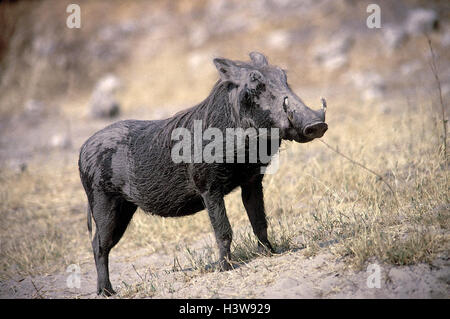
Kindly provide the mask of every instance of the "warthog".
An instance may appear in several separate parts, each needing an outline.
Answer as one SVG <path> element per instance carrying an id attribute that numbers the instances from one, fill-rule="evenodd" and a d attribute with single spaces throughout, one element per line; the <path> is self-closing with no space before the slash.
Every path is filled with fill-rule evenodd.
<path id="1" fill-rule="evenodd" d="M 193 214 L 206 208 L 214 231 L 220 255 L 218 265 L 221 270 L 230 270 L 230 246 L 232 239 L 232 230 L 226 214 L 223 197 L 240 185 L 242 193 L 242 199 L 254 232 L 259 241 L 259 248 L 274 252 L 267 236 L 267 223 L 264 209 L 261 167 L 265 167 L 269 163 L 247 161 L 241 162 L 219 161 L 211 163 L 201 162 L 175 162 L 171 155 L 173 141 L 172 132 L 178 128 L 193 129 L 195 122 L 202 121 L 204 128 L 217 128 L 225 134 L 226 128 L 255 128 L 278 129 L 279 133 L 275 140 L 268 136 L 264 143 L 277 143 L 277 148 L 268 147 L 270 157 L 276 153 L 281 140 L 293 140 L 304 143 L 323 136 L 328 127 L 325 122 L 325 109 L 314 111 L 307 107 L 288 85 L 285 72 L 278 67 L 269 65 L 265 56 L 252 51 L 249 63 L 219 58 L 213 59 L 220 78 L 204 101 L 167 119 L 150 121 L 128 120 L 117 122 L 99 131 L 89 138 L 81 148 L 79 162 L 81 180 L 88 199 L 87 215 L 89 232 L 92 233 L 92 217 L 96 225 L 96 230 L 92 243 L 98 278 L 97 294 L 112 295 L 114 291 L 109 280 L 108 257 L 110 250 L 118 243 L 137 208 L 149 213 L 165 217 L 177 217 Z M 250 140 L 247 135 L 245 148 Z"/>

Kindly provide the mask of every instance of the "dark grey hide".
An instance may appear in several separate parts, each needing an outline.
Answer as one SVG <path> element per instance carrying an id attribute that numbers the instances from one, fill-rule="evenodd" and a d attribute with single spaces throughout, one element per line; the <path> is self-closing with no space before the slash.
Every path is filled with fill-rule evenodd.
<path id="1" fill-rule="evenodd" d="M 109 280 L 108 259 L 109 251 L 119 242 L 138 206 L 149 213 L 166 217 L 177 217 L 193 214 L 206 208 L 208 212 L 220 252 L 219 266 L 223 270 L 230 270 L 230 246 L 232 239 L 232 230 L 226 214 L 224 196 L 241 186 L 243 202 L 255 234 L 263 250 L 274 251 L 267 237 L 267 225 L 264 208 L 261 167 L 267 163 L 222 163 L 174 163 L 171 158 L 171 134 L 174 128 L 181 127 L 192 129 L 194 120 L 202 120 L 205 127 L 217 127 L 225 134 L 225 128 L 278 128 L 280 140 L 293 140 L 303 143 L 322 136 L 327 128 L 324 111 L 312 111 L 293 93 L 287 83 L 285 72 L 278 67 L 269 65 L 263 54 L 252 52 L 248 63 L 218 58 L 213 61 L 221 77 L 203 102 L 168 119 L 151 121 L 127 120 L 114 123 L 91 136 L 81 148 L 79 162 L 81 180 L 88 199 L 88 230 L 92 231 L 91 218 L 95 220 L 96 228 L 92 243 L 98 277 L 97 294 L 112 295 L 114 291 Z M 274 142 L 270 138 L 265 141 L 269 144 Z"/>

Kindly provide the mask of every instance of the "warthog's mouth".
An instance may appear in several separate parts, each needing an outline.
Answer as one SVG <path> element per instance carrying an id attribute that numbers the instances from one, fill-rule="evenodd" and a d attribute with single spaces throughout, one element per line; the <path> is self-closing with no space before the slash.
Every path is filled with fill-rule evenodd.
<path id="1" fill-rule="evenodd" d="M 300 143 L 306 143 L 311 141 L 315 138 L 309 138 L 298 132 L 293 128 L 289 128 L 283 139 Z"/>
<path id="2" fill-rule="evenodd" d="M 307 126 L 302 130 L 298 130 L 292 127 L 288 129 L 287 133 L 285 135 L 284 139 L 292 141 L 292 140 L 299 143 L 306 143 L 318 138 L 322 137 L 328 128 L 327 124 L 323 122 L 318 122 Z"/>
<path id="3" fill-rule="evenodd" d="M 297 137 L 299 138 L 294 139 L 296 142 L 301 143 L 306 143 L 311 141 L 315 139 L 314 138 L 310 138 L 302 136 Z"/>

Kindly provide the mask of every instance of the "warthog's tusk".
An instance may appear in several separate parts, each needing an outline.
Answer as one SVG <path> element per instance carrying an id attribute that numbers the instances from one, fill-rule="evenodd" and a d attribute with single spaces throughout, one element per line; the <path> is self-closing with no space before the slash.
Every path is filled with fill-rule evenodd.
<path id="1" fill-rule="evenodd" d="M 327 109 L 327 104 L 325 98 L 322 97 L 321 99 L 322 105 L 322 109 L 325 114 Z"/>

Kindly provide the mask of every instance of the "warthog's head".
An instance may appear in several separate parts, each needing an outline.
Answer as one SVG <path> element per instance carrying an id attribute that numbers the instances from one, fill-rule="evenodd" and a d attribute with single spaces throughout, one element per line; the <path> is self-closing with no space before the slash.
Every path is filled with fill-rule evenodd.
<path id="1" fill-rule="evenodd" d="M 325 121 L 326 102 L 322 99 L 322 109 L 315 111 L 307 107 L 302 101 L 291 89 L 288 84 L 285 72 L 280 67 L 269 65 L 265 56 L 260 53 L 254 52 L 250 53 L 251 62 L 247 63 L 220 58 L 213 59 L 222 80 L 233 83 L 235 92 L 234 97 L 237 103 L 237 110 L 243 120 L 250 121 L 252 125 L 259 128 L 263 127 L 267 128 L 274 127 L 280 130 L 280 138 L 304 143 L 323 136 L 328 127 Z"/>

